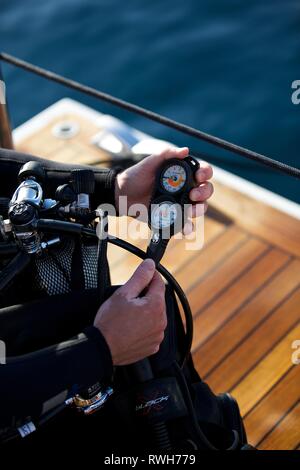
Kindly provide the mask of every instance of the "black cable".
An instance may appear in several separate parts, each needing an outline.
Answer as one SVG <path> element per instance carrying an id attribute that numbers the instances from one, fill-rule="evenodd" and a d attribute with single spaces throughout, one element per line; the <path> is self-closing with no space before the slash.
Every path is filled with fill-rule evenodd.
<path id="1" fill-rule="evenodd" d="M 64 77 L 60 75 L 37 66 L 6 53 L 2 52 L 0 55 L 0 59 L 30 72 L 88 95 L 109 103 L 118 107 L 142 116 L 149 119 L 188 135 L 207 142 L 214 145 L 260 163 L 294 177 L 300 179 L 300 169 L 275 160 L 271 158 L 227 141 L 176 121 L 149 110 L 95 89 L 91 87 L 70 79 Z"/>
<path id="2" fill-rule="evenodd" d="M 190 154 L 200 160 L 204 160 L 211 163 L 211 164 L 221 166 L 225 164 L 239 170 L 247 170 L 247 172 L 253 172 L 257 171 L 256 165 L 249 165 L 247 160 L 237 160 L 239 161 L 228 159 L 224 159 L 224 157 L 202 151 L 200 152 L 190 148 Z M 268 172 L 268 167 L 265 166 L 260 169 L 260 171 Z"/>
<path id="3" fill-rule="evenodd" d="M 109 287 L 110 283 L 109 267 L 107 257 L 107 240 L 108 218 L 108 214 L 102 211 L 99 215 L 99 222 L 97 226 L 98 239 L 97 258 L 97 285 L 99 296 L 99 300 L 100 304 L 102 303 L 105 295 L 106 289 Z"/>

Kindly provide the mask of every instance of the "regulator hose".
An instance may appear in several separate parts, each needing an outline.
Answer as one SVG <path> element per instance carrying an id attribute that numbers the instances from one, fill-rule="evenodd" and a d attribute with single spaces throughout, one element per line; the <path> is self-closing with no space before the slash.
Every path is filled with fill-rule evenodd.
<path id="1" fill-rule="evenodd" d="M 0 293 L 2 294 L 8 287 L 13 279 L 22 272 L 29 265 L 30 261 L 30 257 L 26 252 L 21 251 L 10 261 L 8 265 L 6 265 L 0 273 Z"/>

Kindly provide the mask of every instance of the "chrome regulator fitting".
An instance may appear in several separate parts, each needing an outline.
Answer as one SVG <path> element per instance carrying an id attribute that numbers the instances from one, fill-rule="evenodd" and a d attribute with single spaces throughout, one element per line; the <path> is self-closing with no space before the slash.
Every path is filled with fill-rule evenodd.
<path id="1" fill-rule="evenodd" d="M 113 393 L 113 390 L 110 386 L 107 389 L 98 391 L 97 394 L 89 398 L 85 398 L 77 394 L 75 396 L 68 399 L 65 402 L 66 405 L 75 407 L 77 411 L 85 415 L 90 415 L 102 408 L 109 398 Z"/>

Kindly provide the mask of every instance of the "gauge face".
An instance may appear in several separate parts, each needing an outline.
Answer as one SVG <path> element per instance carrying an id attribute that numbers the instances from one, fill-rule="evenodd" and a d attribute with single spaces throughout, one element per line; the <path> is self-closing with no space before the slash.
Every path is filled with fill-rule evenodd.
<path id="1" fill-rule="evenodd" d="M 169 201 L 165 201 L 155 206 L 151 214 L 151 222 L 152 228 L 157 229 L 164 229 L 169 227 L 174 224 L 177 217 L 177 209 L 176 204 Z"/>
<path id="2" fill-rule="evenodd" d="M 170 193 L 174 193 L 182 189 L 186 181 L 187 176 L 186 174 L 186 170 L 180 165 L 178 165 L 174 164 L 167 168 L 162 175 L 161 179 L 161 183 L 164 189 Z"/>

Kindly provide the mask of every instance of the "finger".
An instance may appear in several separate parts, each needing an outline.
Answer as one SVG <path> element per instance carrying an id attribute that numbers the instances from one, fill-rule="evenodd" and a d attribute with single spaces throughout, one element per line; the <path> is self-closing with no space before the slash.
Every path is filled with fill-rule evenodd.
<path id="1" fill-rule="evenodd" d="M 192 189 L 189 194 L 191 201 L 196 202 L 203 202 L 205 201 L 213 195 L 214 189 L 213 185 L 209 182 L 206 182 L 201 184 L 196 188 Z"/>
<path id="2" fill-rule="evenodd" d="M 172 148 L 166 150 L 163 154 L 164 161 L 165 160 L 172 158 L 184 158 L 188 156 L 189 152 L 189 148 L 187 147 L 178 148 L 174 148 L 170 147 Z"/>
<path id="3" fill-rule="evenodd" d="M 191 219 L 188 219 L 185 224 L 182 232 L 184 236 L 187 236 L 191 234 L 194 230 L 194 224 Z"/>
<path id="4" fill-rule="evenodd" d="M 139 266 L 128 281 L 120 288 L 121 293 L 125 294 L 127 298 L 132 299 L 138 297 L 141 292 L 147 287 L 153 278 L 155 271 L 155 265 L 154 261 L 150 259 L 145 259 Z"/>
<path id="5" fill-rule="evenodd" d="M 212 178 L 213 176 L 213 171 L 212 167 L 206 162 L 202 161 L 200 163 L 200 167 L 197 171 L 195 177 L 196 175 L 196 180 L 198 183 L 202 183 Z"/>
<path id="6" fill-rule="evenodd" d="M 146 297 L 157 297 L 164 298 L 165 292 L 165 284 L 162 279 L 160 275 L 156 270 L 151 281 L 149 284 L 146 295 Z"/>
<path id="7" fill-rule="evenodd" d="M 189 206 L 187 213 L 189 218 L 195 218 L 203 216 L 206 212 L 208 207 L 208 205 L 205 201 L 204 203 L 200 203 L 194 204 Z"/>
<path id="8" fill-rule="evenodd" d="M 188 156 L 189 152 L 189 148 L 187 147 L 178 148 L 174 147 L 170 147 L 157 154 L 152 155 L 144 160 L 144 162 L 156 166 L 160 165 L 163 161 L 173 158 L 177 158 L 182 159 Z"/>

